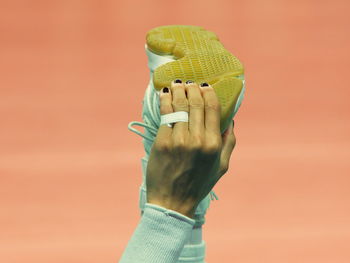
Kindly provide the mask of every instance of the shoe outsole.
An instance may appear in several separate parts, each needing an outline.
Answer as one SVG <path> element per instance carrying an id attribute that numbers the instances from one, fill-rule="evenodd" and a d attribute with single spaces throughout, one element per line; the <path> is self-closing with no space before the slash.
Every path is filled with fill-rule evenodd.
<path id="1" fill-rule="evenodd" d="M 243 88 L 242 77 L 244 73 L 244 69 L 242 64 L 236 57 L 226 50 L 215 33 L 198 26 L 176 25 L 170 25 L 168 26 L 162 26 L 151 29 L 146 35 L 147 47 L 151 52 L 161 56 L 168 55 L 172 56 L 177 60 L 161 65 L 155 69 L 153 75 L 153 82 L 154 88 L 158 91 L 165 87 L 170 87 L 171 83 L 174 79 L 180 79 L 184 81 L 191 80 L 199 84 L 203 82 L 209 83 L 214 89 L 218 97 L 221 107 L 221 130 L 227 127 L 232 118 L 235 106 Z"/>

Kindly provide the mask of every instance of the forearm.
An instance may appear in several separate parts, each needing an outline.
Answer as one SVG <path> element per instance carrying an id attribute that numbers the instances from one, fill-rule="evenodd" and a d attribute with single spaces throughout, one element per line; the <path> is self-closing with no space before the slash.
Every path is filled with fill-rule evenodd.
<path id="1" fill-rule="evenodd" d="M 146 263 L 176 263 L 186 242 L 190 236 L 195 220 L 192 219 L 177 212 L 154 204 L 146 203 L 144 212 L 142 216 L 139 224 L 133 234 L 119 262 L 120 263 L 137 263 L 141 262 Z"/>

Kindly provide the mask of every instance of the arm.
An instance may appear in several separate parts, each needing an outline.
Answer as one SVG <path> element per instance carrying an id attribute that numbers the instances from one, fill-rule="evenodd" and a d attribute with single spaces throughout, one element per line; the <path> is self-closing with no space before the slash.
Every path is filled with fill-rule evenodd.
<path id="1" fill-rule="evenodd" d="M 190 111 L 190 122 L 177 122 L 173 128 L 166 125 L 160 125 L 158 132 L 149 157 L 146 175 L 147 201 L 143 215 L 119 263 L 176 263 L 181 253 L 195 223 L 194 213 L 198 204 L 210 191 L 227 170 L 230 156 L 235 145 L 235 137 L 233 131 L 233 122 L 221 136 L 220 131 L 220 104 L 213 88 L 207 84 L 200 87 L 194 83 L 185 86 L 190 101 L 188 106 L 180 102 L 186 100 L 185 87 L 178 82 L 172 82 L 171 90 L 163 88 L 160 94 L 160 111 L 161 115 L 169 114 L 175 111 Z"/>
<path id="2" fill-rule="evenodd" d="M 142 216 L 139 224 L 133 234 L 119 262 L 120 263 L 176 263 L 185 244 L 190 235 L 192 228 L 196 221 L 178 212 L 150 203 L 146 203 L 144 212 Z"/>

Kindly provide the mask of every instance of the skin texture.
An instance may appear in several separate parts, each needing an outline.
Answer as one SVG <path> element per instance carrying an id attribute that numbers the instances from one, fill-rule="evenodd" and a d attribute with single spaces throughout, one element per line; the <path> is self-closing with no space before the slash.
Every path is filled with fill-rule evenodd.
<path id="1" fill-rule="evenodd" d="M 233 130 L 233 121 L 224 134 L 220 135 L 220 124 L 221 108 L 217 95 L 212 87 L 201 87 L 196 83 L 177 83 L 173 81 L 168 93 L 160 92 L 160 111 L 161 115 L 179 111 L 189 111 L 189 122 L 176 122 L 172 128 L 165 124 L 160 126 L 149 156 L 146 181 L 147 187 L 147 201 L 181 213 L 193 219 L 195 210 L 199 203 L 212 189 L 219 180 L 228 170 L 230 157 L 236 143 L 236 139 Z"/>

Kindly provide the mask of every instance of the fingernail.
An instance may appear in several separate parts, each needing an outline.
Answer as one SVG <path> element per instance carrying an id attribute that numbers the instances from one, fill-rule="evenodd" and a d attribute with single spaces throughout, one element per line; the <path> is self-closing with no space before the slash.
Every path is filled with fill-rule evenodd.
<path id="1" fill-rule="evenodd" d="M 169 91 L 170 90 L 166 87 L 164 87 L 162 91 L 164 93 L 168 93 Z"/>
<path id="2" fill-rule="evenodd" d="M 176 83 L 181 83 L 183 82 L 179 79 L 177 79 L 173 82 Z"/>
<path id="3" fill-rule="evenodd" d="M 202 87 L 209 86 L 209 84 L 205 82 L 203 83 L 201 83 L 200 86 Z"/>
<path id="4" fill-rule="evenodd" d="M 195 83 L 193 81 L 189 80 L 185 82 L 187 83 L 185 84 Z"/>

